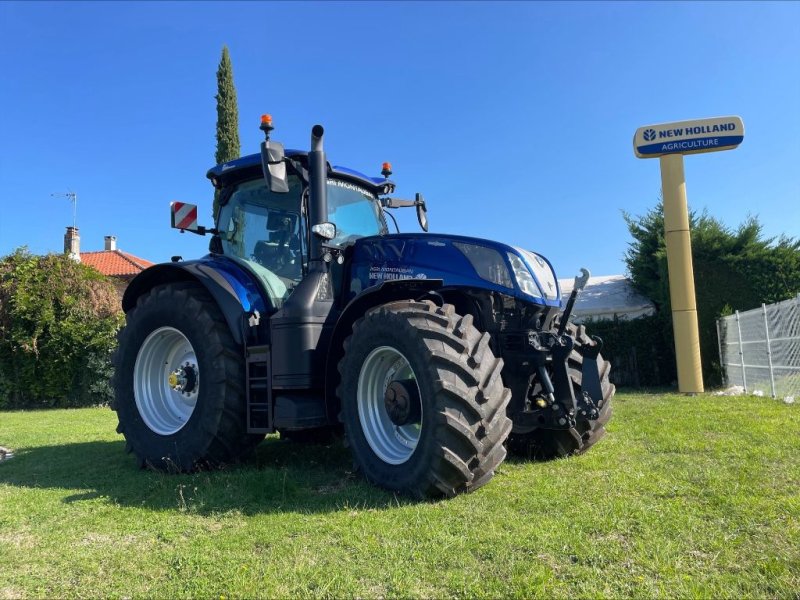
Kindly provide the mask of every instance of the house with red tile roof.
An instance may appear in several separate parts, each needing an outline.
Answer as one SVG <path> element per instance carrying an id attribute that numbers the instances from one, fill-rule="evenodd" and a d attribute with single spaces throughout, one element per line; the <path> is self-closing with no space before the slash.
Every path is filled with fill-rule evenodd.
<path id="1" fill-rule="evenodd" d="M 116 237 L 110 235 L 104 237 L 104 250 L 99 251 L 81 252 L 80 247 L 80 237 L 77 228 L 68 227 L 64 240 L 64 250 L 71 258 L 95 269 L 104 275 L 113 278 L 116 287 L 121 295 L 131 280 L 143 270 L 153 265 L 153 262 L 147 260 L 123 251 L 117 248 Z"/>
<path id="2" fill-rule="evenodd" d="M 139 273 L 146 268 L 153 265 L 154 263 L 115 248 L 112 244 L 110 248 L 108 243 L 104 251 L 80 252 L 81 262 L 86 265 L 91 266 L 105 275 L 114 277 L 131 278 Z M 110 237 L 114 236 L 106 236 L 106 240 Z"/>

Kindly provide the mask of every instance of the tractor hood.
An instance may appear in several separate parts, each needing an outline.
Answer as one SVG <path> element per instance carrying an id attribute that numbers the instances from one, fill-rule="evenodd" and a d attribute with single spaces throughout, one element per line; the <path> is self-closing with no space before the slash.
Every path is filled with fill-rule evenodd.
<path id="1" fill-rule="evenodd" d="M 477 238 L 443 234 L 397 234 L 393 235 L 365 237 L 357 240 L 353 247 L 352 279 L 350 289 L 352 295 L 388 280 L 405 279 L 442 279 L 446 286 L 478 288 L 491 290 L 544 306 L 561 307 L 560 292 L 554 271 L 548 260 L 535 253 L 498 242 Z"/>

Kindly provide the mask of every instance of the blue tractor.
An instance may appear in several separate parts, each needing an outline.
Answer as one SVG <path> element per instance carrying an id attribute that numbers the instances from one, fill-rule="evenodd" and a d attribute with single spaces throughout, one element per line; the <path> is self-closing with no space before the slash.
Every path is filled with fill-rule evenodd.
<path id="1" fill-rule="evenodd" d="M 343 431 L 358 468 L 369 482 L 418 497 L 447 497 L 474 490 L 489 481 L 509 450 L 545 459 L 584 452 L 604 435 L 614 391 L 599 340 L 569 322 L 569 314 L 588 273 L 581 277 L 563 308 L 557 279 L 548 260 L 534 252 L 483 239 L 427 233 L 426 203 L 419 193 L 413 201 L 396 198 L 388 162 L 379 179 L 328 163 L 323 147 L 323 127 L 313 126 L 310 151 L 288 150 L 270 138 L 273 122 L 265 114 L 261 126 L 266 138 L 259 153 L 213 167 L 208 173 L 221 205 L 213 229 L 196 225 L 196 207 L 173 203 L 173 227 L 211 236 L 209 254 L 197 260 L 174 259 L 145 270 L 131 282 L 122 300 L 127 322 L 119 336 L 114 383 L 118 428 L 141 467 L 183 472 L 235 462 L 247 456 L 268 433 L 308 440 Z M 414 207 L 424 234 L 390 233 L 386 217 L 399 207 Z"/>

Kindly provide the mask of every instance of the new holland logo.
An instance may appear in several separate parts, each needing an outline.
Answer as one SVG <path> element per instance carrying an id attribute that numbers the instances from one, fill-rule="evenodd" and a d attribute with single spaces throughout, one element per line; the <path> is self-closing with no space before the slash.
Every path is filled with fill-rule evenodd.
<path id="1" fill-rule="evenodd" d="M 651 141 L 655 139 L 656 137 L 656 133 L 654 129 L 646 129 L 643 133 L 644 140 L 647 141 Z"/>

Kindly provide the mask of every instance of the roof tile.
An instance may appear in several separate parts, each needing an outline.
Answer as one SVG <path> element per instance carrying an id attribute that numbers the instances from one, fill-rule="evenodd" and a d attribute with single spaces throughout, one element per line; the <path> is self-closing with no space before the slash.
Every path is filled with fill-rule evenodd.
<path id="1" fill-rule="evenodd" d="M 109 276 L 135 275 L 154 264 L 154 263 L 119 250 L 105 250 L 107 251 L 81 252 L 80 256 L 82 263 L 94 268 L 104 275 Z"/>

